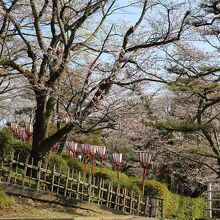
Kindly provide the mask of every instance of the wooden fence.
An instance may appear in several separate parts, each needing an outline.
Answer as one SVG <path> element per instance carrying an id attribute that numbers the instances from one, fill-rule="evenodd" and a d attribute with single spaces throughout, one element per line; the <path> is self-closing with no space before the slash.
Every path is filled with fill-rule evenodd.
<path id="1" fill-rule="evenodd" d="M 207 181 L 207 190 L 204 194 L 206 198 L 207 202 L 207 208 L 209 220 L 210 219 L 214 218 L 215 219 L 220 217 L 220 180 L 209 180 L 211 181 Z"/>
<path id="2" fill-rule="evenodd" d="M 54 194 L 65 196 L 68 198 L 74 198 L 78 200 L 86 201 L 99 204 L 111 208 L 127 213 L 137 215 L 151 217 L 163 217 L 163 200 L 158 198 L 148 197 L 143 198 L 141 194 L 138 194 L 126 188 L 123 188 L 119 186 L 115 186 L 102 178 L 94 177 L 90 175 L 86 177 L 82 176 L 81 173 L 77 173 L 68 168 L 65 172 L 61 172 L 62 168 L 57 169 L 56 165 L 54 163 L 51 169 L 51 163 L 39 161 L 37 167 L 27 158 L 23 161 L 19 159 L 19 154 L 15 158 L 13 153 L 11 158 L 0 163 L 0 181 L 16 184 L 24 187 L 28 187 L 40 191 L 49 191 Z"/>

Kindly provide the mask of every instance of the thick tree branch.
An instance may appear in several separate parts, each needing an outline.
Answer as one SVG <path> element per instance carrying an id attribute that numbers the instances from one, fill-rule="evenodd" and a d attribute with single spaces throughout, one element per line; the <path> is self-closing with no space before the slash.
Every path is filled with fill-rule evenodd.
<path id="1" fill-rule="evenodd" d="M 179 40 L 184 28 L 186 20 L 188 17 L 190 13 L 188 10 L 182 20 L 181 25 L 177 34 L 176 35 L 176 36 L 170 38 L 162 36 L 158 38 L 152 40 L 143 44 L 133 46 L 129 47 L 125 50 L 125 52 L 129 52 L 136 51 L 141 49 L 152 48 L 150 47 L 165 45 Z"/>
<path id="2" fill-rule="evenodd" d="M 39 45 L 42 50 L 45 51 L 46 48 L 42 33 L 40 22 L 39 16 L 37 10 L 36 5 L 36 1 L 34 0 L 30 0 L 30 4 L 32 9 L 34 21 L 35 30 L 36 32 Z"/>

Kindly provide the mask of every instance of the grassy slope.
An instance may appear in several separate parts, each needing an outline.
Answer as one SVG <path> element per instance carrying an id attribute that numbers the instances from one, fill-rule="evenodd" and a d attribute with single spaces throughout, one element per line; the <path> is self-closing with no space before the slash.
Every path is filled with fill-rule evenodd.
<path id="1" fill-rule="evenodd" d="M 100 216 L 99 211 L 95 212 L 89 210 L 77 208 L 68 207 L 56 204 L 44 203 L 36 201 L 30 200 L 32 199 L 17 197 L 12 197 L 7 195 L 2 191 L 0 191 L 0 218 L 9 217 L 28 217 L 26 218 L 34 217 L 55 218 L 70 218 L 78 216 Z M 106 215 L 110 215 L 112 213 L 108 212 L 103 213 Z M 101 214 L 102 210 L 100 210 Z"/>

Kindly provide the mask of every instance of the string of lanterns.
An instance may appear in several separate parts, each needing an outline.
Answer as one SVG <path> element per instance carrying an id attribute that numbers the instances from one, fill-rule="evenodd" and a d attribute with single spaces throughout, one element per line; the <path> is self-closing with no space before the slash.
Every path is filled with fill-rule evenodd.
<path id="1" fill-rule="evenodd" d="M 10 125 L 10 128 L 15 137 L 21 141 L 31 141 L 32 139 L 33 129 L 33 125 L 30 123 L 25 123 L 25 126 L 23 127 L 19 127 L 17 123 L 12 122 Z"/>
<path id="2" fill-rule="evenodd" d="M 106 156 L 107 150 L 105 146 L 101 146 L 86 144 L 81 144 L 81 150 L 84 157 L 84 176 L 86 173 L 87 159 L 89 155 L 91 158 L 92 165 L 92 169 L 91 172 L 93 177 L 94 175 L 94 168 L 95 156 L 97 155 L 99 157 L 101 166 L 101 172 L 102 174 L 102 170 L 105 156 Z M 121 153 L 113 153 L 112 158 L 113 156 L 113 161 L 115 165 L 118 174 L 118 178 L 119 180 L 119 175 L 122 163 L 123 154 Z M 65 144 L 66 149 L 67 149 L 69 157 L 72 153 L 74 156 L 74 158 L 76 158 L 76 154 L 77 148 L 79 144 L 73 141 L 67 141 Z"/>

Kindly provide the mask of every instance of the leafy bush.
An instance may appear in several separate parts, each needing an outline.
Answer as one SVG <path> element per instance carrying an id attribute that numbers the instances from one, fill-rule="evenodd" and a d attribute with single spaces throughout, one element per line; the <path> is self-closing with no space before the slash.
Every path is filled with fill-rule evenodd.
<path id="1" fill-rule="evenodd" d="M 12 134 L 10 130 L 6 128 L 2 128 L 1 130 L 0 128 L 0 147 L 1 145 L 0 153 L 2 157 L 3 155 L 3 157 L 7 154 L 9 154 L 12 150 L 11 142 L 12 140 Z"/>
<path id="2" fill-rule="evenodd" d="M 114 186 L 121 185 L 119 186 L 126 187 L 131 190 L 138 191 L 140 190 L 132 183 L 131 178 L 130 178 L 124 173 L 119 173 L 120 179 L 118 179 L 118 175 L 117 172 L 109 168 L 103 168 L 102 173 L 100 172 L 100 168 L 95 167 L 94 172 L 95 176 L 98 177 L 105 179 L 107 183 L 111 182 Z M 90 174 L 91 171 L 91 166 L 88 166 L 88 169 L 87 169 Z"/>
<path id="3" fill-rule="evenodd" d="M 61 171 L 62 173 L 66 173 L 68 167 L 67 162 L 66 160 L 61 157 L 63 156 L 53 153 L 52 152 L 49 156 L 49 169 L 53 170 L 54 164 L 55 166 L 56 171 Z"/>
<path id="4" fill-rule="evenodd" d="M 14 204 L 14 201 L 8 196 L 7 196 L 5 192 L 1 191 L 0 192 L 0 208 L 7 206 L 10 206 Z"/>
<path id="5" fill-rule="evenodd" d="M 1 147 L 0 152 L 1 156 L 5 157 L 10 156 L 13 151 L 15 154 L 15 155 L 19 154 L 20 160 L 24 161 L 30 152 L 31 148 L 31 143 L 27 142 L 24 142 L 20 141 L 14 137 L 10 129 L 6 128 L 2 128 L 1 130 L 0 128 L 0 145 Z"/>
<path id="6" fill-rule="evenodd" d="M 24 162 L 26 158 L 27 158 L 30 153 L 31 149 L 31 143 L 29 142 L 23 142 L 18 140 L 14 140 L 11 142 L 11 146 L 16 156 L 17 155 L 19 154 L 19 160 Z"/>
<path id="7" fill-rule="evenodd" d="M 175 217 L 178 219 L 185 220 L 191 220 L 199 218 L 202 218 L 206 216 L 206 212 L 205 210 L 206 206 L 206 202 L 203 199 L 199 198 L 193 198 L 176 195 L 174 196 L 177 197 L 178 197 L 179 202 L 178 209 L 174 216 Z"/>
<path id="8" fill-rule="evenodd" d="M 72 157 L 71 157 L 67 159 L 67 163 L 68 167 L 76 173 L 81 172 L 83 172 L 83 164 L 77 160 Z"/>

